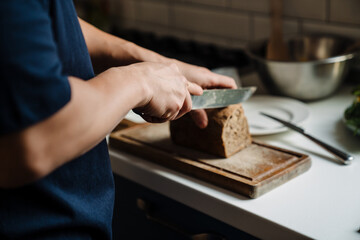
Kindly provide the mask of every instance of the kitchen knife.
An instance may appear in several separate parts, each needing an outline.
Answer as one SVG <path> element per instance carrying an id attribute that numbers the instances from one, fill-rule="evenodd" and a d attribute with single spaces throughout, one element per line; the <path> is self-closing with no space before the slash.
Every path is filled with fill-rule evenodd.
<path id="1" fill-rule="evenodd" d="M 250 87 L 234 89 L 220 89 L 204 90 L 202 95 L 199 96 L 195 95 L 191 95 L 192 103 L 192 110 L 199 109 L 218 108 L 225 107 L 229 105 L 235 104 L 246 101 L 256 90 L 256 87 Z"/>
<path id="2" fill-rule="evenodd" d="M 352 156 L 325 143 L 306 133 L 304 129 L 297 126 L 287 121 L 283 120 L 271 115 L 261 112 L 259 113 L 261 114 L 272 119 L 281 123 L 285 126 L 299 133 L 300 133 L 314 142 L 332 154 L 344 164 L 350 164 L 354 158 Z"/>

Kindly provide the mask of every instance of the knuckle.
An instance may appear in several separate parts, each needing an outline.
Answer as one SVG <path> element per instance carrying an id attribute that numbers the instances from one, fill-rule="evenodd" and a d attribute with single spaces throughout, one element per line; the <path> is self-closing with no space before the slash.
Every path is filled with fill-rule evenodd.
<path id="1" fill-rule="evenodd" d="M 199 74 L 201 74 L 205 76 L 208 76 L 213 74 L 208 68 L 204 67 L 199 67 L 198 70 Z"/>
<path id="2" fill-rule="evenodd" d="M 182 107 L 182 103 L 181 105 L 178 101 L 175 105 L 175 109 L 176 113 L 178 110 L 179 112 Z"/>
<path id="3" fill-rule="evenodd" d="M 180 76 L 180 79 L 184 84 L 186 87 L 188 84 L 188 82 L 185 76 Z"/>
<path id="4" fill-rule="evenodd" d="M 173 62 L 169 64 L 170 67 L 178 71 L 179 71 L 178 65 L 175 63 Z"/>
<path id="5" fill-rule="evenodd" d="M 217 85 L 218 82 L 217 79 L 213 78 L 209 78 L 208 83 L 209 85 L 213 86 Z"/>
<path id="6" fill-rule="evenodd" d="M 203 73 L 209 73 L 210 71 L 208 68 L 202 67 L 200 65 L 199 70 L 200 71 Z"/>

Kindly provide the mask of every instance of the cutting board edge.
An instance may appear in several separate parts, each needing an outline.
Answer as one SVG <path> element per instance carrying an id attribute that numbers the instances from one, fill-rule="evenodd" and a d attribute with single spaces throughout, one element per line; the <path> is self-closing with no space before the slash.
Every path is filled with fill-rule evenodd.
<path id="1" fill-rule="evenodd" d="M 200 162 L 188 159 L 184 159 L 183 157 L 170 155 L 169 153 L 163 151 L 122 136 L 121 132 L 115 132 L 110 135 L 109 141 L 109 145 L 114 148 L 123 150 L 151 161 L 179 172 L 212 184 L 219 187 L 247 196 L 251 198 L 256 198 L 281 185 L 301 174 L 309 169 L 311 165 L 311 160 L 309 156 L 263 143 L 261 143 L 254 141 L 255 144 L 270 148 L 287 153 L 294 154 L 300 158 L 285 169 L 281 169 L 268 178 L 258 182 L 251 181 L 238 175 L 235 176 L 227 173 L 226 176 L 220 173 L 218 169 L 204 164 Z M 138 151 L 140 147 L 147 151 Z M 185 161 L 191 161 L 191 164 L 190 164 Z M 134 126 L 130 128 L 139 127 L 140 126 Z M 287 177 L 285 181 L 283 177 Z M 174 161 L 169 161 L 170 158 Z"/>
<path id="2" fill-rule="evenodd" d="M 113 148 L 122 150 L 151 161 L 160 165 L 181 173 L 215 185 L 215 186 L 223 188 L 240 194 L 245 195 L 250 197 L 252 192 L 254 192 L 254 185 L 252 185 L 250 181 L 244 178 L 242 182 L 236 180 L 214 172 L 205 170 L 210 168 L 217 169 L 215 168 L 193 160 L 188 160 L 193 162 L 193 164 L 186 164 L 188 163 L 184 162 L 182 157 L 172 156 L 167 153 L 162 151 L 140 143 L 136 141 L 132 141 L 131 139 L 123 138 L 119 139 L 109 138 L 109 145 Z M 195 163 L 203 166 L 205 168 L 201 168 L 195 165 L 192 165 Z M 147 151 L 138 151 L 139 146 Z M 218 180 L 214 180 L 215 174 Z M 174 160 L 169 162 L 169 159 Z M 237 179 L 240 176 L 236 176 Z"/>
<path id="3" fill-rule="evenodd" d="M 294 178 L 309 170 L 311 168 L 312 162 L 310 157 L 306 155 L 304 155 L 305 157 L 279 172 L 264 180 L 255 185 L 254 190 L 251 194 L 250 198 L 256 198 L 284 184 Z M 282 177 L 286 177 L 285 181 Z"/>

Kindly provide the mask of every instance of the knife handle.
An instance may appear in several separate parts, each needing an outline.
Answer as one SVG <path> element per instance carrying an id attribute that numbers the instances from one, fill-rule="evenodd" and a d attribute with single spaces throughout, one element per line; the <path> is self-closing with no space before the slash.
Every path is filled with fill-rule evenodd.
<path id="1" fill-rule="evenodd" d="M 329 145 L 310 135 L 304 132 L 302 134 L 317 144 L 322 147 L 326 150 L 332 154 L 344 164 L 348 165 L 349 164 L 351 163 L 354 158 L 354 157 L 344 152 Z"/>

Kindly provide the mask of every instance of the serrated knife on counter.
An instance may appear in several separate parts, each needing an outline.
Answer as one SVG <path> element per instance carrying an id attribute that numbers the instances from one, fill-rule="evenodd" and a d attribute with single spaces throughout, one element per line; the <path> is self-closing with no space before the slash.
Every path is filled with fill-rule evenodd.
<path id="1" fill-rule="evenodd" d="M 252 86 L 253 87 L 249 87 L 234 89 L 218 89 L 204 90 L 202 95 L 198 96 L 194 95 L 191 95 L 192 103 L 192 110 L 199 109 L 219 108 L 228 106 L 234 104 L 240 103 L 245 101 L 252 96 L 252 94 L 256 91 L 256 87 Z"/>

